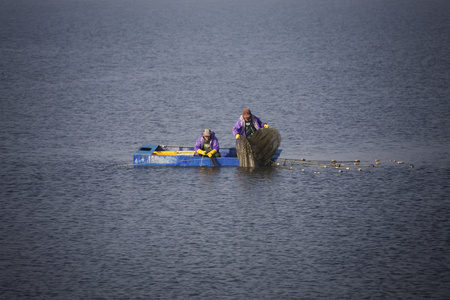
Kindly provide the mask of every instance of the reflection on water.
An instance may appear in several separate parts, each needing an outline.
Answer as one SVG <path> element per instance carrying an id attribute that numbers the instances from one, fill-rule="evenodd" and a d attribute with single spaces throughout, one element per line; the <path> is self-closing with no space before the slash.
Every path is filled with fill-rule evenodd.
<path id="1" fill-rule="evenodd" d="M 237 170 L 237 174 L 242 178 L 259 178 L 263 179 L 265 178 L 269 178 L 274 175 L 274 172 L 277 172 L 277 169 L 273 167 L 238 167 Z"/>
<path id="2" fill-rule="evenodd" d="M 198 183 L 202 185 L 202 187 L 209 186 L 211 187 L 215 185 L 219 177 L 220 179 L 221 171 L 222 173 L 222 168 L 218 167 L 202 167 L 198 168 L 194 168 L 195 175 L 195 179 Z"/>

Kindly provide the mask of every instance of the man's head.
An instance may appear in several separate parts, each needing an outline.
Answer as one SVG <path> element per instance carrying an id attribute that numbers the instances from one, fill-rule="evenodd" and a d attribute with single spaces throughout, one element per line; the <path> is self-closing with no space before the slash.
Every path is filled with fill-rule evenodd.
<path id="1" fill-rule="evenodd" d="M 246 108 L 247 109 L 244 109 L 242 114 L 244 119 L 247 121 L 250 121 L 251 119 L 252 114 L 251 113 L 250 109 Z"/>
<path id="2" fill-rule="evenodd" d="M 209 140 L 211 136 L 211 130 L 209 129 L 205 129 L 203 132 L 203 136 L 205 140 Z"/>

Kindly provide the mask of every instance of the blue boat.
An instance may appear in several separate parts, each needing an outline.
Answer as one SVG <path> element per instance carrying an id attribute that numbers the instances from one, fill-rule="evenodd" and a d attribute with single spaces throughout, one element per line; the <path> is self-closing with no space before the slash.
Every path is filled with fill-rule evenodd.
<path id="1" fill-rule="evenodd" d="M 202 167 L 225 166 L 239 166 L 239 161 L 237 157 L 236 148 L 221 148 L 220 151 L 221 157 L 194 156 L 194 147 L 176 146 L 171 146 L 152 144 L 143 144 L 135 153 L 133 159 L 133 165 L 138 166 L 168 166 L 191 167 Z M 278 149 L 274 154 L 273 159 L 278 158 L 282 150 Z"/>

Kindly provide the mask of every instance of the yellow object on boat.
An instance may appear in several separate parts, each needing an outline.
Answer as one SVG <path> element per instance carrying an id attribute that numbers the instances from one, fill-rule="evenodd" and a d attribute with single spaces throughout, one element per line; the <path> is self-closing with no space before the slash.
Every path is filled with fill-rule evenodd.
<path id="1" fill-rule="evenodd" d="M 194 155 L 194 151 L 154 151 L 153 154 L 156 155 L 176 156 L 182 155 L 185 156 L 192 156 Z"/>
<path id="2" fill-rule="evenodd" d="M 175 151 L 154 151 L 153 154 L 156 155 L 173 155 L 171 156 L 177 155 L 177 152 Z"/>
<path id="3" fill-rule="evenodd" d="M 194 155 L 194 151 L 177 151 L 177 155 L 188 156 L 192 156 Z"/>

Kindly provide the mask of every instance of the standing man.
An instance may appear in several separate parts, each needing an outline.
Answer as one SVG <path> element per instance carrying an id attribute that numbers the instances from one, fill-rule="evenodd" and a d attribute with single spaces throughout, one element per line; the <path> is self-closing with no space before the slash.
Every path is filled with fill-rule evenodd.
<path id="1" fill-rule="evenodd" d="M 202 134 L 197 140 L 194 149 L 194 155 L 197 156 L 207 156 L 211 158 L 212 156 L 216 157 L 220 157 L 219 148 L 219 142 L 215 135 L 216 134 L 209 129 L 205 129 Z"/>
<path id="2" fill-rule="evenodd" d="M 268 124 L 264 123 L 256 116 L 252 115 L 251 110 L 247 108 L 245 109 L 244 109 L 242 114 L 239 118 L 235 124 L 233 128 L 233 133 L 238 140 L 240 137 L 241 136 L 245 136 L 246 138 L 250 138 L 254 132 L 258 130 L 263 127 L 268 128 Z"/>

